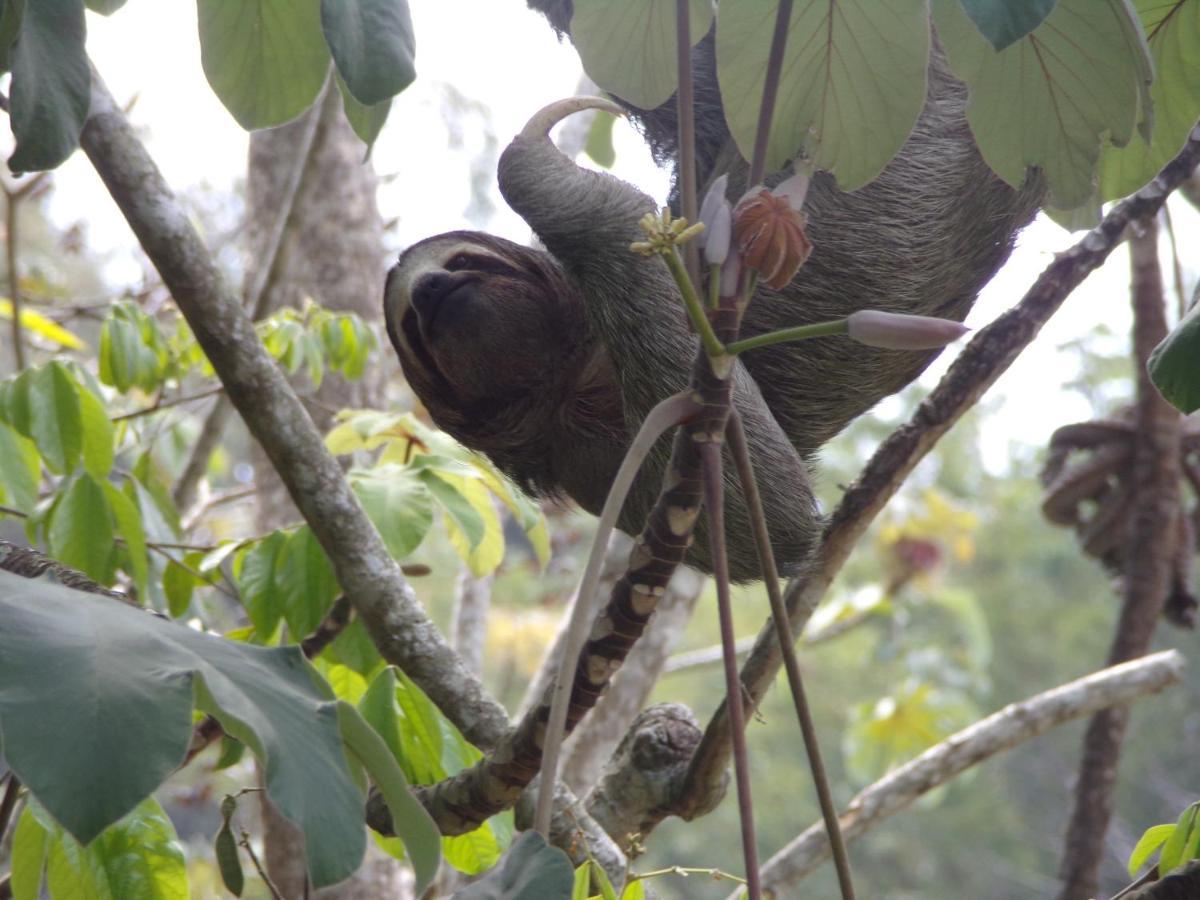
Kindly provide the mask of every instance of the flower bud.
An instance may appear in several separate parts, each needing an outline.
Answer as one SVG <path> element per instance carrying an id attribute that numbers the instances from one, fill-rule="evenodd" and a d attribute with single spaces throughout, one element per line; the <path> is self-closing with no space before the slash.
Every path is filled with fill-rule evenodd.
<path id="1" fill-rule="evenodd" d="M 704 196 L 699 212 L 699 219 L 706 227 L 705 233 L 700 235 L 697 242 L 698 247 L 702 249 L 706 247 L 712 239 L 713 229 L 723 209 L 728 210 L 729 204 L 725 196 L 728 180 L 728 175 L 722 175 L 713 182 Z M 730 237 L 727 231 L 723 239 L 727 245 Z M 728 253 L 728 245 L 723 252 Z"/>
<path id="2" fill-rule="evenodd" d="M 733 213 L 733 227 L 735 239 L 744 263 L 757 270 L 763 281 L 773 289 L 780 290 L 789 283 L 811 252 L 812 246 L 804 230 L 805 217 L 793 208 L 788 198 L 775 195 L 763 188 L 739 202 Z"/>
<path id="3" fill-rule="evenodd" d="M 732 238 L 732 213 L 729 203 L 725 202 L 717 207 L 711 220 L 706 221 L 706 233 L 707 237 L 703 246 L 705 261 L 711 265 L 720 265 L 725 263 L 731 246 Z"/>
<path id="4" fill-rule="evenodd" d="M 966 326 L 951 320 L 924 316 L 893 313 L 875 310 L 860 310 L 847 317 L 847 333 L 852 339 L 869 346 L 892 349 L 916 350 L 940 348 L 956 340 L 969 330 Z"/>

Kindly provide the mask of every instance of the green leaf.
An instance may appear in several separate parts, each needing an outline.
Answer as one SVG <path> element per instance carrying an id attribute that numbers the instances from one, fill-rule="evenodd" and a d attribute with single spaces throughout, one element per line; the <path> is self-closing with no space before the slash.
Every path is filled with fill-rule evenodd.
<path id="1" fill-rule="evenodd" d="M 366 723 L 356 709 L 345 701 L 339 701 L 337 705 L 340 732 L 347 747 L 369 773 L 387 802 L 396 835 L 403 840 L 416 877 L 415 893 L 420 896 L 434 879 L 440 862 L 440 836 L 436 826 L 423 806 L 408 789 L 408 783 L 387 746 L 377 733 Z"/>
<path id="2" fill-rule="evenodd" d="M 1190 847 L 1194 854 L 1198 836 L 1196 832 L 1200 829 L 1198 818 L 1200 814 L 1200 802 L 1195 802 L 1188 806 L 1179 817 L 1174 829 L 1163 844 L 1158 864 L 1160 877 L 1164 876 L 1176 868 L 1186 863 L 1191 858 L 1187 851 Z"/>
<path id="3" fill-rule="evenodd" d="M 645 882 L 641 878 L 629 878 L 621 895 L 621 900 L 645 900 Z"/>
<path id="4" fill-rule="evenodd" d="M 366 107 L 383 103 L 408 87 L 415 78 L 414 60 L 415 46 L 413 31 L 407 0 L 321 0 L 321 20 L 325 36 L 338 71 L 353 97 Z"/>
<path id="5" fill-rule="evenodd" d="M 378 530 L 392 556 L 398 560 L 404 559 L 418 547 L 431 527 L 433 519 L 432 500 L 427 484 L 410 468 L 393 465 L 384 465 L 371 470 L 355 470 L 350 473 L 351 484 L 365 511 Z"/>
<path id="6" fill-rule="evenodd" d="M 591 880 L 590 876 L 591 868 L 590 862 L 586 862 L 575 870 L 573 887 L 571 895 L 571 900 L 589 900 L 590 894 L 590 886 Z"/>
<path id="7" fill-rule="evenodd" d="M 768 171 L 782 168 L 786 161 L 802 153 L 815 168 L 832 172 L 843 190 L 853 190 L 874 179 L 904 143 L 917 120 L 925 100 L 930 41 L 928 12 L 925 0 L 899 0 L 886 4 L 871 0 L 844 0 L 838 3 L 798 3 L 793 7 L 767 156 Z M 752 155 L 777 4 L 754 0 L 722 0 L 716 40 L 717 67 L 722 99 L 733 136 L 746 159 Z"/>
<path id="8" fill-rule="evenodd" d="M 17 822 L 13 838 L 10 881 L 14 900 L 38 900 L 42 893 L 43 872 L 49 845 L 49 832 L 37 819 L 33 812 L 33 804 L 27 804 Z"/>
<path id="9" fill-rule="evenodd" d="M 369 158 L 374 144 L 384 125 L 390 110 L 391 103 L 390 99 L 368 106 L 361 103 L 350 93 L 340 75 L 337 75 L 337 84 L 343 100 L 343 108 L 346 118 L 354 132 L 366 145 L 367 149 L 365 159 Z"/>
<path id="10" fill-rule="evenodd" d="M 173 560 L 167 562 L 163 574 L 163 589 L 168 605 L 168 613 L 173 618 L 178 618 L 186 614 L 190 606 L 196 585 L 199 583 L 193 574 L 183 566 Z"/>
<path id="11" fill-rule="evenodd" d="M 91 84 L 85 46 L 84 10 L 82 0 L 34 0 L 26 4 L 17 39 L 9 55 L 12 72 L 9 119 L 16 141 L 16 149 L 7 162 L 14 173 L 53 169 L 63 162 L 75 149 L 89 109 Z"/>
<path id="12" fill-rule="evenodd" d="M 395 695 L 396 683 L 393 671 L 390 667 L 385 667 L 373 678 L 358 704 L 359 711 L 375 731 L 380 735 L 396 760 L 404 768 L 406 777 L 414 783 L 421 783 L 403 751 L 403 746 L 400 734 L 400 719 Z"/>
<path id="13" fill-rule="evenodd" d="M 1175 830 L 1176 826 L 1173 822 L 1150 827 L 1146 830 L 1138 841 L 1130 855 L 1127 866 L 1129 875 L 1133 878 L 1150 857 L 1171 835 Z"/>
<path id="14" fill-rule="evenodd" d="M 198 0 L 201 59 L 204 72 L 214 92 L 240 125 L 247 130 L 276 126 L 293 119 L 312 104 L 327 79 L 330 58 L 321 27 L 320 0 Z"/>
<path id="15" fill-rule="evenodd" d="M 569 859 L 561 849 L 549 846 L 536 831 L 528 830 L 517 839 L 498 865 L 476 882 L 455 894 L 455 900 L 544 900 L 550 898 L 571 896 L 574 883 L 574 871 Z"/>
<path id="16" fill-rule="evenodd" d="M 1148 361 L 1148 370 L 1155 385 L 1166 400 L 1184 413 L 1190 413 L 1200 409 L 1200 367 L 1196 364 L 1200 356 L 1200 304 L 1193 306 L 1186 315 L 1152 352 Z"/>
<path id="17" fill-rule="evenodd" d="M 55 362 L 25 371 L 14 383 L 8 398 L 9 402 L 8 418 L 10 423 L 17 431 L 33 440 L 47 467 L 58 474 L 67 474 L 74 469 L 80 457 L 83 441 L 81 412 L 74 380 L 66 366 Z"/>
<path id="18" fill-rule="evenodd" d="M 0 72 L 7 72 L 11 66 L 11 52 L 13 44 L 18 35 L 24 11 L 25 0 L 4 0 L 0 14 Z"/>
<path id="19" fill-rule="evenodd" d="M 492 868 L 501 857 L 501 848 L 496 835 L 487 822 L 479 827 L 464 834 L 443 837 L 441 842 L 443 857 L 447 863 L 459 871 L 469 875 L 478 875 Z"/>
<path id="20" fill-rule="evenodd" d="M 244 874 L 242 869 L 237 841 L 228 820 L 223 822 L 214 840 L 214 853 L 223 884 L 228 891 L 238 898 L 242 895 L 244 888 Z"/>
<path id="21" fill-rule="evenodd" d="M 104 831 L 99 838 L 84 847 L 62 829 L 55 826 L 49 832 L 49 849 L 46 876 L 50 895 L 56 897 L 105 898 L 136 900 L 187 900 L 189 893 L 185 858 L 171 822 L 153 797 L 146 799 L 132 812 Z"/>
<path id="22" fill-rule="evenodd" d="M 1104 137 L 1122 146 L 1132 137 L 1151 69 L 1148 52 L 1123 0 L 1061 0 L 1037 30 L 999 53 L 994 52 L 955 0 L 932 0 L 934 22 L 954 73 L 967 83 L 971 94 L 966 117 L 986 163 L 1014 188 L 1023 182 L 1028 165 L 1042 167 L 1048 187 L 1047 205 L 1066 210 L 1087 202 L 1094 190 L 1096 164 Z"/>
<path id="23" fill-rule="evenodd" d="M 1130 194 L 1150 181 L 1182 148 L 1200 115 L 1200 66 L 1196 62 L 1200 37 L 1200 4 L 1192 0 L 1134 0 L 1153 60 L 1155 76 L 1150 92 L 1154 115 L 1154 128 L 1150 142 L 1137 133 L 1124 148 L 1106 144 L 1100 160 L 1101 195 L 1106 201 Z"/>
<path id="24" fill-rule="evenodd" d="M 585 70 L 596 84 L 638 107 L 651 110 L 668 100 L 676 89 L 678 76 L 677 62 L 675 0 L 643 0 L 634 4 L 623 0 L 575 0 L 570 30 Z M 707 0 L 689 0 L 689 26 L 692 45 L 698 43 L 709 30 L 713 17 L 713 4 Z M 726 0 L 721 11 L 725 14 Z"/>
<path id="25" fill-rule="evenodd" d="M 289 535 L 285 546 L 281 549 L 276 568 L 276 582 L 282 596 L 284 617 L 294 639 L 298 641 L 315 630 L 329 609 L 340 590 L 328 558 L 308 526 L 304 525 Z"/>
<path id="26" fill-rule="evenodd" d="M 212 637 L 106 598 L 0 572 L 0 720 L 7 763 L 60 824 L 84 844 L 133 808 L 175 770 L 185 755 L 191 734 L 193 704 L 215 715 L 225 731 L 251 748 L 265 766 L 268 793 L 279 809 L 305 833 L 310 876 L 317 887 L 334 883 L 357 869 L 365 846 L 362 822 L 362 795 L 351 779 L 341 747 L 336 709 L 327 688 L 319 688 L 298 648 L 261 648 Z"/>
<path id="27" fill-rule="evenodd" d="M 996 51 L 1000 51 L 1028 34 L 1038 27 L 1055 6 L 1057 0 L 960 0 L 968 15 Z"/>
<path id="28" fill-rule="evenodd" d="M 598 883 L 600 890 L 600 896 L 605 900 L 618 900 L 616 892 L 607 874 L 602 867 L 593 861 L 588 861 L 591 867 L 595 878 Z"/>
<path id="29" fill-rule="evenodd" d="M 132 575 L 139 597 L 145 597 L 149 578 L 148 549 L 140 511 L 133 501 L 127 495 L 106 480 L 100 483 L 116 526 L 117 536 L 124 540 L 125 556 L 128 562 L 128 571 Z"/>
<path id="30" fill-rule="evenodd" d="M 274 634 L 283 615 L 283 596 L 276 583 L 275 572 L 283 549 L 287 542 L 287 536 L 281 532 L 274 532 L 265 539 L 238 552 L 233 567 L 233 572 L 241 601 L 248 614 L 258 636 L 267 641 Z"/>
<path id="31" fill-rule="evenodd" d="M 124 302 L 113 305 L 101 328 L 99 359 L 99 375 L 102 382 L 113 386 L 123 393 L 136 386 L 149 393 L 161 388 L 169 370 L 171 360 L 167 343 L 155 319 L 146 313 L 136 303 Z"/>
<path id="32" fill-rule="evenodd" d="M 106 479 L 112 470 L 114 459 L 114 429 L 103 402 L 84 385 L 76 381 L 75 386 L 77 395 L 81 430 L 81 451 L 84 468 L 97 479 Z"/>
<path id="33" fill-rule="evenodd" d="M 67 481 L 61 490 L 52 510 L 46 532 L 46 541 L 49 554 L 63 564 L 80 570 L 101 584 L 111 584 L 114 564 L 114 536 L 112 528 L 111 511 L 105 492 L 99 483 L 88 473 L 80 472 Z"/>
<path id="34" fill-rule="evenodd" d="M 0 421 L 0 487 L 5 504 L 25 513 L 32 513 L 36 504 L 40 479 L 40 465 L 36 447 L 31 441 Z"/>
<path id="35" fill-rule="evenodd" d="M 86 0 L 88 9 L 106 16 L 110 15 L 119 9 L 125 4 L 126 0 Z"/>
<path id="36" fill-rule="evenodd" d="M 611 168 L 615 162 L 616 153 L 613 143 L 613 126 L 616 120 L 615 116 L 603 110 L 596 110 L 589 129 L 584 149 L 585 154 L 596 163 L 604 168 Z"/>

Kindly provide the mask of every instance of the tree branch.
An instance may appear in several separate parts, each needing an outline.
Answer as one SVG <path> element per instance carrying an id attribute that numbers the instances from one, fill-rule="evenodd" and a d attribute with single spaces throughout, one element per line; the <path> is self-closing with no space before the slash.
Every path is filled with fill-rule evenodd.
<path id="1" fill-rule="evenodd" d="M 909 422 L 894 431 L 878 449 L 857 480 L 849 488 L 827 524 L 812 570 L 789 583 L 785 598 L 794 634 L 799 634 L 856 543 L 917 463 L 1013 362 L 1073 290 L 1110 255 L 1131 221 L 1154 214 L 1200 161 L 1200 127 L 1196 127 L 1182 152 L 1147 186 L 1113 207 L 1101 223 L 1070 249 L 1056 257 L 1018 304 L 979 332 L 957 358 L 939 384 L 920 405 Z M 686 784 L 681 787 L 678 814 L 688 819 L 711 808 L 712 797 L 722 782 L 723 771 L 728 762 L 729 726 L 723 704 L 709 723 Z M 741 677 L 751 703 L 760 702 L 782 664 L 778 645 L 770 623 L 761 630 Z"/>
<path id="2" fill-rule="evenodd" d="M 506 729 L 509 717 L 453 652 L 420 607 L 395 561 L 390 557 L 286 378 L 261 344 L 249 315 L 222 277 L 187 216 L 101 80 L 94 76 L 91 112 L 80 142 L 166 285 L 253 435 L 262 445 L 332 563 L 339 582 L 383 656 L 409 674 L 471 742 L 486 748 L 494 745 Z"/>
<path id="3" fill-rule="evenodd" d="M 1121 705 L 1159 691 L 1182 680 L 1185 659 L 1172 649 L 1110 667 L 1006 707 L 944 740 L 859 793 L 839 816 L 846 840 L 856 839 L 888 817 L 908 807 L 922 795 L 956 777 L 965 770 L 1068 721 L 1114 705 Z M 829 857 L 829 846 L 823 823 L 816 823 L 768 860 L 762 869 L 764 889 L 779 897 L 790 896 L 789 888 Z"/>

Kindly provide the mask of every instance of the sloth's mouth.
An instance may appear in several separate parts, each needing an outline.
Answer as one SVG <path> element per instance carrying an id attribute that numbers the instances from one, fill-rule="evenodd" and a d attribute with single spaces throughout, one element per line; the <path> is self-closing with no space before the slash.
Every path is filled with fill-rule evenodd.
<path id="1" fill-rule="evenodd" d="M 410 306 L 403 315 L 401 325 L 409 347 L 422 367 L 434 374 L 442 375 L 436 362 L 427 347 L 418 316 L 414 309 Z"/>

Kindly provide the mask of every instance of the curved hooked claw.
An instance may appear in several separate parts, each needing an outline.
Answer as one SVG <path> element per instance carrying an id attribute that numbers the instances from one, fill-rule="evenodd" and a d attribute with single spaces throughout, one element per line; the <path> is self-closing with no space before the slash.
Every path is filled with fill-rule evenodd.
<path id="1" fill-rule="evenodd" d="M 552 102 L 535 113 L 520 132 L 519 137 L 525 140 L 548 139 L 550 130 L 557 124 L 572 114 L 590 109 L 602 110 L 623 118 L 627 114 L 626 110 L 606 98 L 595 96 L 578 96 Z"/>

